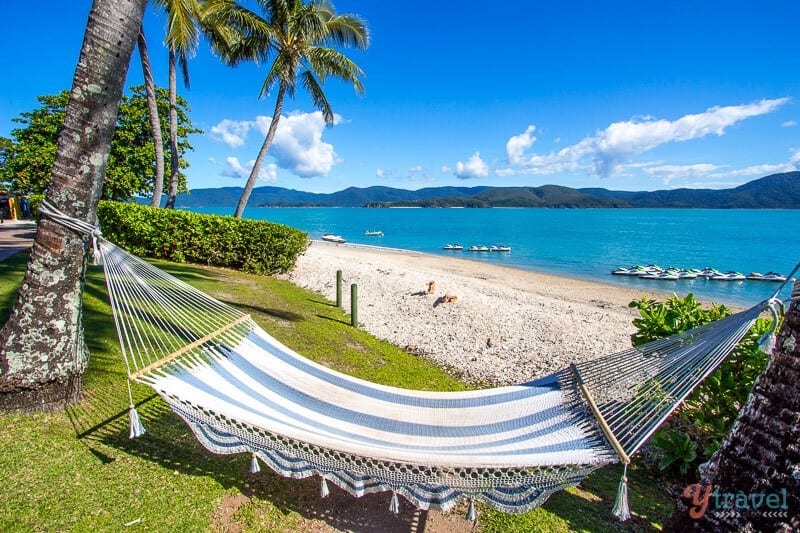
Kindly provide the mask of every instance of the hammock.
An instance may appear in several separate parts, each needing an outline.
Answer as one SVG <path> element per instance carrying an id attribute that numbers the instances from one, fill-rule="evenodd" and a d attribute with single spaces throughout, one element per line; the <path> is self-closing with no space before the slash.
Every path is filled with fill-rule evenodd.
<path id="1" fill-rule="evenodd" d="M 102 257 L 113 314 L 130 380 L 151 386 L 188 425 L 206 449 L 220 454 L 252 453 L 251 471 L 259 471 L 259 460 L 281 475 L 296 478 L 318 475 L 322 478 L 321 494 L 327 495 L 329 481 L 356 496 L 378 491 L 392 490 L 391 509 L 397 513 L 399 493 L 420 509 L 448 510 L 461 501 L 469 499 L 471 519 L 476 499 L 507 513 L 525 512 L 541 504 L 554 492 L 577 484 L 595 469 L 618 460 L 625 464 L 690 392 L 723 361 L 766 308 L 776 316 L 780 302 L 774 298 L 713 323 L 677 335 L 571 367 L 549 377 L 518 385 L 466 392 L 420 392 L 379 385 L 350 377 L 308 360 L 271 337 L 246 314 L 211 297 L 103 239 L 96 230 L 43 204 L 43 213 L 77 231 L 94 234 L 95 249 Z M 624 474 L 614 512 L 622 519 L 629 517 Z M 131 438 L 144 433 L 131 397 Z"/>

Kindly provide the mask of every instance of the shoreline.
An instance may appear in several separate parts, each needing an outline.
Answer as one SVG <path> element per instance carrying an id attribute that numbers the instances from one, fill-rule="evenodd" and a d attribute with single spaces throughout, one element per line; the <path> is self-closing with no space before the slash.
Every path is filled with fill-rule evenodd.
<path id="1" fill-rule="evenodd" d="M 358 284 L 359 326 L 376 336 L 426 358 L 466 380 L 495 386 L 522 383 L 554 373 L 574 362 L 592 359 L 630 347 L 630 335 L 636 330 L 631 321 L 639 314 L 627 304 L 644 296 L 662 300 L 670 295 L 653 291 L 638 291 L 592 281 L 546 274 L 462 258 L 451 258 L 414 251 L 357 244 L 337 244 L 313 240 L 304 254 L 299 257 L 295 268 L 283 278 L 335 301 L 336 270 L 343 270 L 343 309 L 350 311 L 350 284 Z M 430 295 L 426 289 L 432 280 L 436 289 Z M 455 301 L 443 302 L 444 295 L 456 296 Z"/>

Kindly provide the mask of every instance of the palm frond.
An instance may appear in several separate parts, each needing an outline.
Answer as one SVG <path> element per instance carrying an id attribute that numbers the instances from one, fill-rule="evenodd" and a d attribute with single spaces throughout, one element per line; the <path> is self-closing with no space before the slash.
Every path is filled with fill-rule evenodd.
<path id="1" fill-rule="evenodd" d="M 194 57 L 199 40 L 198 22 L 201 18 L 201 8 L 196 0 L 166 0 L 164 4 L 167 14 L 167 31 L 164 43 L 175 50 L 177 54 L 186 58 Z"/>
<path id="2" fill-rule="evenodd" d="M 346 14 L 332 17 L 326 22 L 326 27 L 328 31 L 328 39 L 341 46 L 356 48 L 362 50 L 368 49 L 370 37 L 368 28 L 365 21 L 356 15 L 350 14 Z"/>
<path id="3" fill-rule="evenodd" d="M 281 82 L 285 82 L 287 93 L 291 99 L 295 96 L 296 90 L 297 64 L 289 57 L 284 53 L 279 52 L 272 65 L 262 85 L 259 95 L 260 99 L 267 95 L 269 90 L 277 84 Z"/>
<path id="4" fill-rule="evenodd" d="M 320 79 L 324 82 L 327 77 L 332 76 L 353 84 L 354 90 L 361 96 L 364 92 L 364 88 L 360 78 L 364 76 L 363 70 L 354 62 L 344 54 L 334 49 L 323 47 L 309 47 L 306 52 L 306 58 L 309 70 L 313 71 Z"/>
<path id="5" fill-rule="evenodd" d="M 322 112 L 326 124 L 330 125 L 334 123 L 335 119 L 333 110 L 322 89 L 321 85 L 310 70 L 306 70 L 300 74 L 300 79 L 303 86 L 311 96 L 314 106 Z"/>

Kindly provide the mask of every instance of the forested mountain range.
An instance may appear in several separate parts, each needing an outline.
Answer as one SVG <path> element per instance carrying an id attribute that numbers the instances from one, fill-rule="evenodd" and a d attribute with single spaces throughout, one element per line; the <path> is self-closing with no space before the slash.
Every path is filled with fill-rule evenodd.
<path id="1" fill-rule="evenodd" d="M 617 191 L 600 188 L 587 188 L 575 189 L 554 185 L 535 187 L 437 187 L 409 190 L 378 186 L 362 188 L 352 187 L 329 194 L 313 193 L 271 186 L 254 188 L 248 205 L 266 207 L 409 207 L 560 207 L 579 208 L 596 207 L 637 208 L 773 208 L 800 209 L 800 170 L 763 177 L 732 189 L 679 189 L 652 191 Z M 207 189 L 194 189 L 190 193 L 178 195 L 177 207 L 219 207 L 236 206 L 242 191 L 238 186 Z"/>

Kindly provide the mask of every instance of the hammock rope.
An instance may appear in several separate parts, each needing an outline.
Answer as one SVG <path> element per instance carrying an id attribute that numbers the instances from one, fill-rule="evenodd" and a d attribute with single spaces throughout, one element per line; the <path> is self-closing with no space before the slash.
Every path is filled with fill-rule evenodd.
<path id="1" fill-rule="evenodd" d="M 420 509 L 449 509 L 461 501 L 468 501 L 473 518 L 475 500 L 508 512 L 525 512 L 543 503 L 553 492 L 575 485 L 597 468 L 613 462 L 627 463 L 676 407 L 724 360 L 766 308 L 776 317 L 780 310 L 779 289 L 771 299 L 718 321 L 674 336 L 572 366 L 551 376 L 519 385 L 456 393 L 412 391 L 374 384 L 339 373 L 302 357 L 263 331 L 249 315 L 208 295 L 103 239 L 98 229 L 65 216 L 45 202 L 41 212 L 79 233 L 91 234 L 102 258 L 111 305 L 129 380 L 151 386 L 190 427 L 200 442 L 213 453 L 249 453 L 252 471 L 260 470 L 259 460 L 283 476 L 300 478 L 318 474 L 322 479 L 321 495 L 326 495 L 329 481 L 356 496 L 379 491 L 393 491 L 392 508 L 397 510 L 396 495 L 402 495 Z M 625 472 L 614 512 L 622 519 L 629 517 Z M 145 432 L 131 404 L 131 436 Z"/>

